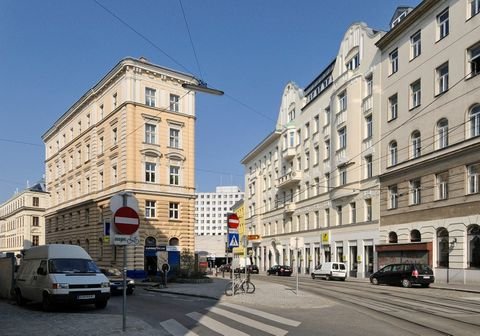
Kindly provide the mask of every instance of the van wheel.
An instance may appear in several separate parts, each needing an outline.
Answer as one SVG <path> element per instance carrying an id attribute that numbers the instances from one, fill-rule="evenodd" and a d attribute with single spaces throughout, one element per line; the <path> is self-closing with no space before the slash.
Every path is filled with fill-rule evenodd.
<path id="1" fill-rule="evenodd" d="M 312 280 L 313 279 L 315 279 L 315 274 L 313 272 L 311 275 Z"/>
<path id="2" fill-rule="evenodd" d="M 411 282 L 407 279 L 403 279 L 402 282 L 402 286 L 406 288 L 407 288 L 411 287 Z"/>
<path id="3" fill-rule="evenodd" d="M 49 294 L 48 293 L 44 293 L 43 296 L 42 305 L 42 309 L 47 312 L 49 312 L 53 310 L 53 304 Z"/>
<path id="4" fill-rule="evenodd" d="M 26 304 L 25 300 L 22 295 L 20 289 L 16 289 L 15 294 L 15 300 L 18 306 L 22 306 Z"/>
<path id="5" fill-rule="evenodd" d="M 107 305 L 108 301 L 107 300 L 103 300 L 101 301 L 96 301 L 95 303 L 95 307 L 99 309 L 104 309 Z"/>
<path id="6" fill-rule="evenodd" d="M 329 281 L 331 279 L 330 275 L 326 275 L 325 278 L 325 280 Z"/>

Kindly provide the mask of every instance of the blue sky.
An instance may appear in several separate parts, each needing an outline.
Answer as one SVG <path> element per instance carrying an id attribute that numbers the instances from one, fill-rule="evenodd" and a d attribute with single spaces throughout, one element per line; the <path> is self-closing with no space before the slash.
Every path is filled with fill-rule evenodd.
<path id="1" fill-rule="evenodd" d="M 402 5 L 416 6 L 420 0 L 242 0 L 181 0 L 198 58 L 197 64 L 183 16 L 179 0 L 96 0 L 157 46 L 153 46 L 92 0 L 60 0 L 36 1 L 0 0 L 0 114 L 0 204 L 10 198 L 17 188 L 21 190 L 39 180 L 44 173 L 44 148 L 41 137 L 60 116 L 124 57 L 145 57 L 153 63 L 193 74 L 207 82 L 209 86 L 224 90 L 227 95 L 220 97 L 197 93 L 196 166 L 196 184 L 198 192 L 213 191 L 217 185 L 238 185 L 243 189 L 243 167 L 240 163 L 241 159 L 274 129 L 284 87 L 290 80 L 303 87 L 310 83 L 335 56 L 346 29 L 354 22 L 363 21 L 375 29 L 386 30 L 396 7 Z"/>

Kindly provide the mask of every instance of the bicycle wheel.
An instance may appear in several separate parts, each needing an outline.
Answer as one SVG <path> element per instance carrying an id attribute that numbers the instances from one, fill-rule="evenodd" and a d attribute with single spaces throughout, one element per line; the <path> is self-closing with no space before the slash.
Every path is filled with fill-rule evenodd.
<path id="1" fill-rule="evenodd" d="M 252 282 L 248 281 L 249 282 L 244 282 L 242 285 L 242 290 L 247 293 L 250 294 L 254 293 L 255 291 L 255 286 Z"/>
<path id="2" fill-rule="evenodd" d="M 233 295 L 233 291 L 232 287 L 233 283 L 231 282 L 227 283 L 227 284 L 225 288 L 225 295 L 227 296 L 231 296 Z"/>

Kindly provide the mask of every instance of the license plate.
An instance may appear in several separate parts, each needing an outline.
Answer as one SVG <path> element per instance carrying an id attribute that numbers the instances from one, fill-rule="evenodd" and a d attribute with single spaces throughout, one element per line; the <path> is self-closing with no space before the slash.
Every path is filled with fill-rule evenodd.
<path id="1" fill-rule="evenodd" d="M 430 279 L 430 276 L 425 276 L 422 278 L 426 279 Z"/>
<path id="2" fill-rule="evenodd" d="M 94 299 L 95 299 L 95 295 L 94 294 L 92 295 L 79 295 L 78 298 L 79 300 Z"/>

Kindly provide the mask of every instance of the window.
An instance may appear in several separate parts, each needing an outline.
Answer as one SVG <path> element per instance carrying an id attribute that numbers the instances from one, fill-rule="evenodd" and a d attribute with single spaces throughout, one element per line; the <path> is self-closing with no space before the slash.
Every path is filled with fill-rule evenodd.
<path id="1" fill-rule="evenodd" d="M 310 167 L 310 152 L 305 152 L 305 168 L 303 169 L 308 170 Z"/>
<path id="2" fill-rule="evenodd" d="M 366 174 L 366 178 L 371 178 L 373 175 L 373 164 L 372 155 L 369 155 L 365 157 Z"/>
<path id="3" fill-rule="evenodd" d="M 342 210 L 342 206 L 338 206 L 336 207 L 337 217 L 337 225 L 342 225 L 343 223 Z"/>
<path id="4" fill-rule="evenodd" d="M 390 60 L 390 74 L 393 74 L 397 72 L 398 70 L 398 49 L 394 49 L 390 54 L 389 56 Z"/>
<path id="5" fill-rule="evenodd" d="M 330 124 L 330 107 L 326 107 L 324 111 L 324 126 L 326 126 Z"/>
<path id="6" fill-rule="evenodd" d="M 314 118 L 314 127 L 313 125 L 314 129 L 313 132 L 315 133 L 319 132 L 320 126 L 319 116 L 317 114 Z"/>
<path id="7" fill-rule="evenodd" d="M 170 170 L 169 181 L 170 185 L 179 185 L 179 175 L 180 167 L 176 166 L 170 166 Z"/>
<path id="8" fill-rule="evenodd" d="M 421 203 L 421 183 L 420 179 L 418 179 L 410 181 L 410 204 L 413 205 L 417 205 Z"/>
<path id="9" fill-rule="evenodd" d="M 347 96 L 346 91 L 344 91 L 338 95 L 339 111 L 339 112 L 344 111 L 347 109 Z"/>
<path id="10" fill-rule="evenodd" d="M 145 88 L 145 103 L 147 106 L 154 107 L 156 106 L 156 90 L 151 88 Z"/>
<path id="11" fill-rule="evenodd" d="M 112 131 L 112 141 L 113 145 L 117 144 L 117 128 L 113 128 Z"/>
<path id="12" fill-rule="evenodd" d="M 324 144 L 325 150 L 324 157 L 325 161 L 327 159 L 329 159 L 330 155 L 330 141 L 328 138 L 327 140 L 325 140 Z"/>
<path id="13" fill-rule="evenodd" d="M 390 114 L 388 119 L 389 121 L 392 120 L 396 119 L 398 116 L 398 95 L 396 94 L 392 95 L 394 96 L 389 97 L 389 110 Z"/>
<path id="14" fill-rule="evenodd" d="M 449 9 L 447 8 L 441 13 L 437 16 L 438 36 L 438 40 L 442 39 L 448 35 L 449 33 Z"/>
<path id="15" fill-rule="evenodd" d="M 145 126 L 145 143 L 152 144 L 156 144 L 156 125 L 154 124 L 146 123 Z"/>
<path id="16" fill-rule="evenodd" d="M 467 251 L 469 251 L 468 256 L 468 263 L 471 268 L 480 268 L 480 226 L 477 224 L 470 224 L 467 229 L 467 242 L 468 246 Z"/>
<path id="17" fill-rule="evenodd" d="M 356 223 L 356 204 L 357 203 L 354 202 L 350 203 L 350 223 Z"/>
<path id="18" fill-rule="evenodd" d="M 475 137 L 480 135 L 480 105 L 476 105 L 471 109 L 470 114 L 470 135 L 471 137 Z"/>
<path id="19" fill-rule="evenodd" d="M 38 227 L 39 225 L 39 217 L 35 216 L 33 216 L 32 219 L 32 226 Z"/>
<path id="20" fill-rule="evenodd" d="M 179 112 L 179 99 L 180 97 L 178 95 L 170 94 L 170 111 L 175 112 Z"/>
<path id="21" fill-rule="evenodd" d="M 33 235 L 32 238 L 32 246 L 39 246 L 39 236 L 37 235 Z"/>
<path id="22" fill-rule="evenodd" d="M 446 119 L 441 119 L 437 124 L 437 138 L 438 136 L 437 143 L 437 148 L 440 149 L 444 148 L 448 146 L 448 120 Z"/>
<path id="23" fill-rule="evenodd" d="M 419 31 L 417 32 L 411 36 L 410 40 L 411 44 L 411 59 L 413 59 L 417 57 L 421 54 L 421 31 Z"/>
<path id="24" fill-rule="evenodd" d="M 35 207 L 39 207 L 39 197 L 33 197 L 32 200 L 32 205 Z"/>
<path id="25" fill-rule="evenodd" d="M 472 194 L 479 193 L 480 191 L 480 164 L 474 164 L 467 167 L 467 176 L 468 190 L 468 194 Z"/>
<path id="26" fill-rule="evenodd" d="M 388 241 L 390 243 L 398 243 L 398 237 L 396 233 L 392 231 L 393 232 L 389 232 Z"/>
<path id="27" fill-rule="evenodd" d="M 156 216 L 156 201 L 150 200 L 146 200 L 145 203 L 145 217 L 148 218 L 155 218 Z"/>
<path id="28" fill-rule="evenodd" d="M 438 267 L 449 267 L 449 235 L 448 231 L 444 228 L 439 228 L 437 231 L 437 247 L 438 255 L 437 257 Z"/>
<path id="29" fill-rule="evenodd" d="M 348 70 L 355 70 L 360 64 L 360 60 L 359 53 L 357 53 L 347 62 L 346 66 Z"/>
<path id="30" fill-rule="evenodd" d="M 169 139 L 169 146 L 173 148 L 180 148 L 180 130 L 178 129 L 170 128 L 169 134 L 170 132 Z"/>
<path id="31" fill-rule="evenodd" d="M 373 135 L 373 128 L 372 115 L 367 115 L 369 116 L 365 117 L 366 132 L 366 136 L 365 139 L 368 139 L 372 137 Z"/>
<path id="32" fill-rule="evenodd" d="M 368 97 L 372 95 L 373 91 L 373 76 L 371 75 L 367 77 L 366 78 L 366 97 Z"/>
<path id="33" fill-rule="evenodd" d="M 479 13 L 480 11 L 480 0 L 469 0 L 470 2 L 470 17 L 472 17 Z"/>
<path id="34" fill-rule="evenodd" d="M 156 179 L 155 177 L 156 171 L 156 164 L 151 162 L 146 162 L 145 165 L 145 182 L 154 183 Z"/>
<path id="35" fill-rule="evenodd" d="M 179 203 L 171 202 L 169 204 L 169 218 L 172 219 L 179 219 Z"/>
<path id="36" fill-rule="evenodd" d="M 304 135 L 304 139 L 308 139 L 310 136 L 310 123 L 306 123 L 304 128 L 305 130 Z"/>
<path id="37" fill-rule="evenodd" d="M 436 175 L 436 199 L 439 200 L 444 200 L 448 198 L 448 172 L 444 172 Z"/>
<path id="38" fill-rule="evenodd" d="M 398 162 L 398 156 L 397 143 L 396 141 L 392 141 L 389 145 L 389 162 L 391 166 L 396 165 Z"/>
<path id="39" fill-rule="evenodd" d="M 395 185 L 388 187 L 389 204 L 388 207 L 390 209 L 394 209 L 398 208 L 398 187 Z"/>
<path id="40" fill-rule="evenodd" d="M 347 134 L 346 127 L 344 127 L 339 130 L 338 131 L 338 137 L 339 145 L 339 149 L 343 149 L 346 148 L 347 144 Z"/>
<path id="41" fill-rule="evenodd" d="M 414 131 L 411 136 L 411 154 L 412 158 L 418 158 L 421 154 L 421 136 L 419 131 Z"/>
<path id="42" fill-rule="evenodd" d="M 470 74 L 468 74 L 472 77 L 478 75 L 480 72 L 480 43 L 477 43 L 477 44 L 469 48 L 467 52 L 469 60 L 470 66 Z"/>
<path id="43" fill-rule="evenodd" d="M 339 185 L 341 186 L 347 184 L 347 171 L 345 167 L 341 167 L 343 168 L 339 168 Z"/>
<path id="44" fill-rule="evenodd" d="M 366 216 L 365 220 L 368 222 L 373 220 L 372 215 L 372 200 L 370 199 L 365 199 L 365 216 Z"/>
<path id="45" fill-rule="evenodd" d="M 319 164 L 320 158 L 320 151 L 319 146 L 315 146 L 314 149 L 314 163 L 313 161 L 314 166 Z"/>
<path id="46" fill-rule="evenodd" d="M 441 94 L 447 91 L 449 87 L 449 69 L 448 62 L 442 65 L 436 69 L 437 90 L 437 94 Z"/>
<path id="47" fill-rule="evenodd" d="M 410 89 L 411 101 L 410 100 L 411 105 L 411 109 L 418 107 L 421 103 L 421 84 L 420 80 L 418 80 L 416 81 L 410 85 Z"/>

